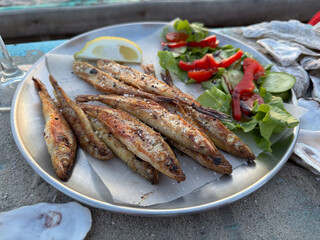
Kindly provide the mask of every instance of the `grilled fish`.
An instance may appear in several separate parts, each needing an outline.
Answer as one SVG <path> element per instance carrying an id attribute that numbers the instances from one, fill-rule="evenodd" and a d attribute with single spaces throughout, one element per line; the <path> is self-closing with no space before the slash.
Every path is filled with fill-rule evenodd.
<path id="1" fill-rule="evenodd" d="M 103 141 L 96 136 L 90 122 L 81 108 L 69 98 L 62 88 L 58 84 L 50 73 L 49 79 L 55 91 L 54 92 L 57 100 L 58 100 L 62 110 L 63 115 L 69 123 L 81 147 L 89 153 L 92 157 L 102 160 L 107 160 L 112 158 L 113 154 Z"/>
<path id="2" fill-rule="evenodd" d="M 181 169 L 173 151 L 165 141 L 160 134 L 156 132 L 134 117 L 124 111 L 107 107 L 98 106 L 81 104 L 82 109 L 91 115 L 99 119 L 109 130 L 117 138 L 131 151 L 138 157 L 145 161 L 150 163 L 153 167 L 167 176 L 179 182 L 185 180 L 185 176 Z"/>
<path id="3" fill-rule="evenodd" d="M 113 94 L 117 94 L 122 95 L 124 94 L 129 95 L 133 95 L 147 98 L 151 98 L 155 97 L 152 94 L 142 91 L 139 89 L 128 85 L 114 78 L 113 76 L 98 69 L 88 63 L 80 61 L 75 61 L 73 64 L 73 72 L 79 77 L 95 87 L 99 91 L 104 93 Z"/>
<path id="4" fill-rule="evenodd" d="M 154 168 L 148 163 L 144 161 L 139 159 L 123 144 L 115 137 L 112 134 L 103 123 L 96 118 L 88 114 L 86 114 L 91 123 L 93 127 L 97 132 L 99 137 L 103 140 L 116 156 L 124 162 L 133 171 L 144 177 L 150 181 L 154 184 L 159 184 L 159 176 L 158 171 Z"/>
<path id="5" fill-rule="evenodd" d="M 152 76 L 141 72 L 127 66 L 122 65 L 117 63 L 113 61 L 105 60 L 99 60 L 97 63 L 98 68 L 107 73 L 112 75 L 113 77 L 126 83 L 127 84 L 140 89 L 148 93 L 174 99 L 178 101 L 194 107 L 197 111 L 223 119 L 227 119 L 230 117 L 225 114 L 212 109 L 208 108 L 202 106 L 190 96 L 174 88 Z"/>
<path id="6" fill-rule="evenodd" d="M 38 91 L 42 104 L 42 109 L 46 124 L 45 123 L 44 135 L 48 151 L 51 157 L 52 163 L 54 170 L 59 178 L 66 180 L 70 174 L 73 166 L 73 163 L 76 152 L 77 144 L 75 137 L 69 125 L 65 119 L 62 115 L 50 96 L 44 84 L 38 79 L 32 78 Z"/>
<path id="7" fill-rule="evenodd" d="M 133 115 L 169 138 L 195 151 L 207 155 L 211 155 L 214 159 L 217 155 L 221 155 L 217 149 L 199 130 L 188 123 L 181 117 L 175 114 L 172 114 L 159 104 L 149 99 L 144 99 L 133 97 L 128 97 L 113 95 L 81 95 L 76 98 L 76 102 L 99 101 L 114 108 L 119 108 Z"/>
<path id="8" fill-rule="evenodd" d="M 199 163 L 203 166 L 218 173 L 223 174 L 231 174 L 232 172 L 232 165 L 224 158 L 214 158 L 211 156 L 207 156 L 203 154 L 190 150 L 192 149 L 187 148 L 181 144 L 178 143 L 171 140 L 170 139 L 170 144 L 193 159 Z"/>
<path id="9" fill-rule="evenodd" d="M 217 147 L 235 156 L 248 159 L 250 161 L 255 159 L 255 156 L 251 149 L 235 134 L 224 126 L 218 119 L 196 111 L 190 107 L 185 105 L 183 107 L 187 115 L 191 116 L 197 124 L 199 128 L 203 129 L 206 134 Z"/>

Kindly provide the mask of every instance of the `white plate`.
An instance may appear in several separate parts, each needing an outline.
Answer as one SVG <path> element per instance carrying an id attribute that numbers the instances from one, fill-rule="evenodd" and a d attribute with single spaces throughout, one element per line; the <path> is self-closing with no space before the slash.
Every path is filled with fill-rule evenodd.
<path id="1" fill-rule="evenodd" d="M 48 153 L 42 135 L 43 128 L 38 126 L 43 124 L 43 117 L 40 109 L 35 109 L 35 105 L 39 100 L 37 94 L 29 94 L 35 92 L 31 76 L 40 76 L 46 69 L 45 57 L 41 57 L 29 71 L 17 90 L 12 104 L 11 121 L 13 135 L 20 150 L 28 162 L 39 175 L 50 184 L 62 192 L 79 201 L 95 207 L 121 213 L 146 216 L 175 215 L 198 212 L 229 204 L 255 191 L 273 177 L 281 168 L 290 156 L 297 138 L 298 127 L 289 131 L 274 144 L 272 153 L 263 153 L 258 156 L 254 164 L 237 167 L 230 176 L 225 176 L 183 197 L 167 203 L 145 207 L 120 204 L 113 202 L 107 189 L 100 179 L 88 164 L 76 164 L 71 178 L 66 182 L 59 180 L 54 173 Z M 118 25 L 99 29 L 77 36 L 55 48 L 49 53 L 60 54 L 73 54 L 84 46 L 84 43 L 97 37 L 106 35 L 124 37 L 137 42 L 143 37 L 151 35 L 166 24 L 162 22 L 144 22 Z M 271 63 L 264 56 L 246 45 L 226 36 L 216 33 L 221 45 L 230 44 L 243 50 L 249 52 L 263 64 Z M 295 103 L 295 97 L 291 100 Z"/>

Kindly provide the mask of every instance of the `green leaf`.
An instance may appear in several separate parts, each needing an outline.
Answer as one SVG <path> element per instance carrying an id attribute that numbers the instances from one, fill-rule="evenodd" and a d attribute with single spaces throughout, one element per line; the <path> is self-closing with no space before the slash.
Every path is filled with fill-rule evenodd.
<path id="1" fill-rule="evenodd" d="M 214 86 L 209 90 L 207 90 L 197 98 L 197 101 L 203 106 L 207 107 L 229 114 L 230 110 L 231 96 L 232 95 L 226 94 Z"/>
<path id="2" fill-rule="evenodd" d="M 169 31 L 169 26 L 165 26 L 167 27 L 164 27 L 162 32 L 161 35 L 164 39 L 166 39 L 166 35 L 170 30 Z"/>
<path id="3" fill-rule="evenodd" d="M 176 74 L 181 80 L 185 82 L 186 81 L 189 79 L 187 72 L 182 70 L 179 66 L 178 63 L 178 59 L 176 59 L 172 53 L 167 51 L 160 51 L 158 52 L 159 62 L 162 68 L 169 70 L 172 73 Z"/>
<path id="4" fill-rule="evenodd" d="M 198 42 L 204 38 L 208 35 L 208 30 L 205 28 L 204 28 L 202 23 L 192 23 L 190 24 L 187 20 L 183 20 L 179 19 L 175 21 L 174 26 L 175 31 L 188 33 L 189 37 L 187 40 L 188 41 L 196 41 Z"/>
<path id="5" fill-rule="evenodd" d="M 261 135 L 259 131 L 260 130 L 256 130 L 252 131 L 252 132 L 254 136 L 254 139 L 257 145 L 262 149 L 267 151 L 272 152 L 271 147 L 270 149 L 271 145 L 271 142 L 268 140 L 267 140 L 263 137 Z"/>

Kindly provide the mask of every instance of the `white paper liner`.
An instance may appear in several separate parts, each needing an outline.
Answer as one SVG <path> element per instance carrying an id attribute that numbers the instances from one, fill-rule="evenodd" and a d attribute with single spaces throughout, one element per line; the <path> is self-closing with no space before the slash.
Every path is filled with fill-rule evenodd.
<path id="1" fill-rule="evenodd" d="M 162 175 L 158 185 L 153 185 L 148 181 L 142 177 L 132 172 L 120 159 L 114 158 L 108 161 L 102 161 L 95 159 L 83 151 L 87 160 L 99 176 L 110 192 L 114 201 L 129 204 L 145 206 L 169 202 L 185 195 L 222 176 L 214 172 L 203 167 L 187 156 L 177 152 L 177 157 L 180 163 L 182 170 L 186 176 L 186 181 L 179 183 L 167 177 Z M 46 58 L 49 71 L 57 80 L 60 85 L 72 99 L 81 94 L 100 94 L 92 86 L 75 76 L 72 72 L 72 64 L 74 60 L 72 55 L 49 54 Z M 143 64 L 153 64 L 155 68 L 158 79 L 161 67 L 160 69 L 157 53 L 160 48 L 160 32 L 156 33 L 137 42 L 139 46 L 143 49 Z M 188 93 L 194 97 L 199 96 L 203 91 L 200 85 L 186 85 L 173 77 L 174 83 L 183 91 Z M 225 157 L 232 165 L 234 169 L 241 165 L 246 164 L 246 160 L 237 158 L 227 153 L 223 153 Z M 263 151 L 256 146 L 252 137 L 242 137 L 242 140 L 249 145 L 257 157 Z M 295 107 L 293 108 L 295 117 L 299 117 L 302 113 Z M 281 136 L 281 134 L 272 137 L 272 142 L 277 141 Z M 159 42 L 159 48 L 155 48 L 155 42 Z M 140 70 L 136 64 L 134 67 Z"/>

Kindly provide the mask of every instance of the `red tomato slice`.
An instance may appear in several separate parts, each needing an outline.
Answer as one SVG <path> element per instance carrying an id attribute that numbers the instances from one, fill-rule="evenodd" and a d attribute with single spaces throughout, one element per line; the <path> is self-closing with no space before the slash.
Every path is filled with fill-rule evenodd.
<path id="1" fill-rule="evenodd" d="M 189 37 L 188 34 L 180 32 L 171 32 L 167 33 L 165 37 L 166 37 L 167 41 L 171 42 L 175 42 L 186 41 L 188 38 Z"/>
<path id="2" fill-rule="evenodd" d="M 216 36 L 214 35 L 210 35 L 212 36 L 209 36 L 198 42 L 189 42 L 188 45 L 190 47 L 202 47 L 200 48 L 206 47 L 210 47 L 215 48 L 218 44 L 217 39 L 216 41 Z"/>
<path id="3" fill-rule="evenodd" d="M 168 42 L 170 43 L 166 42 L 161 42 L 161 44 L 163 47 L 178 48 L 183 46 L 187 46 L 187 43 L 184 41 L 181 41 L 177 42 Z"/>
<path id="4" fill-rule="evenodd" d="M 197 81 L 198 83 L 208 80 L 213 75 L 215 71 L 211 69 L 207 70 L 203 70 L 193 71 L 188 72 L 188 76 L 193 79 Z"/>

